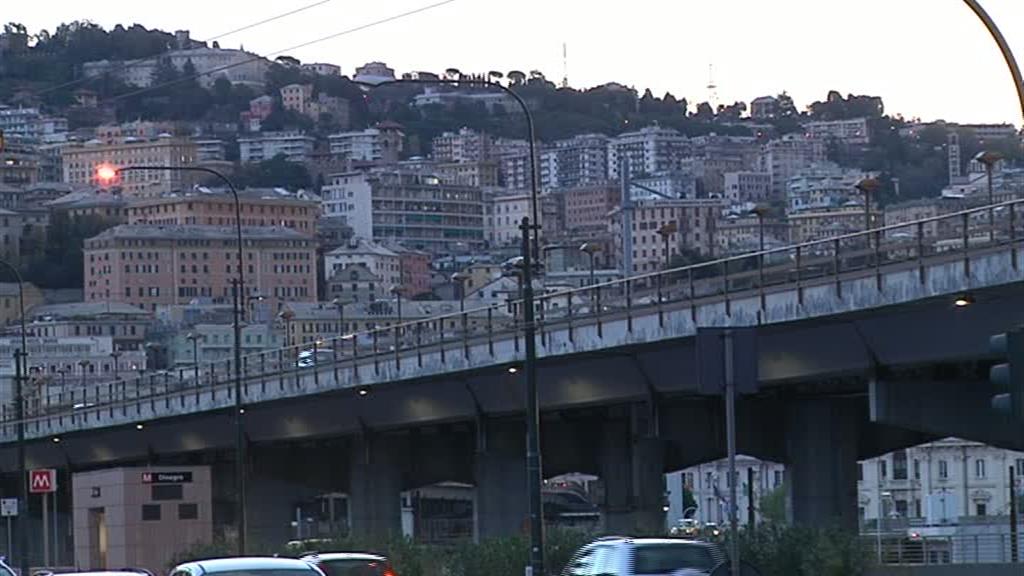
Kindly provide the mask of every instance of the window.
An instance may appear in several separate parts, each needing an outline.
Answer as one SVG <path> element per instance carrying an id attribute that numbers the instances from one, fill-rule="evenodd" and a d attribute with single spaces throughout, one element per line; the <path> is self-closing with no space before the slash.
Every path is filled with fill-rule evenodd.
<path id="1" fill-rule="evenodd" d="M 916 459 L 913 462 L 913 476 L 915 480 L 920 480 L 921 476 L 920 464 L 920 460 Z"/>
<path id="2" fill-rule="evenodd" d="M 939 460 L 938 465 L 938 475 L 940 479 L 948 479 L 948 462 L 945 460 Z"/>
<path id="3" fill-rule="evenodd" d="M 986 474 L 986 463 L 984 459 L 977 459 L 975 462 L 975 474 L 976 478 L 985 478 Z"/>
<path id="4" fill-rule="evenodd" d="M 142 521 L 157 521 L 161 520 L 161 506 L 158 504 L 146 504 L 142 506 Z"/>
<path id="5" fill-rule="evenodd" d="M 198 519 L 198 506 L 194 503 L 182 503 L 178 505 L 178 520 L 194 520 Z"/>
<path id="6" fill-rule="evenodd" d="M 893 480 L 907 480 L 907 454 L 906 450 L 900 450 L 893 453 Z"/>
<path id="7" fill-rule="evenodd" d="M 976 511 L 975 516 L 987 516 L 987 504 L 984 502 L 976 502 L 975 505 Z"/>
<path id="8" fill-rule="evenodd" d="M 183 489 L 181 484 L 159 484 L 151 486 L 151 499 L 155 501 L 160 501 L 179 500 L 183 499 Z"/>
<path id="9" fill-rule="evenodd" d="M 887 469 L 887 461 L 883 459 L 879 459 L 878 463 L 879 471 L 879 476 L 883 479 L 888 477 Z"/>
<path id="10" fill-rule="evenodd" d="M 773 487 L 778 488 L 782 483 L 782 471 L 776 469 L 773 474 Z"/>
<path id="11" fill-rule="evenodd" d="M 857 467 L 857 480 L 859 481 L 863 481 L 863 464 L 858 462 Z"/>

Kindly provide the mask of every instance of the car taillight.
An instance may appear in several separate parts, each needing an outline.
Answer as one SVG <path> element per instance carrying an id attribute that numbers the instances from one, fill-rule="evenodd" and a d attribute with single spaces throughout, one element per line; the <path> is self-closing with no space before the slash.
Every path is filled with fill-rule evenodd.
<path id="1" fill-rule="evenodd" d="M 384 570 L 382 574 L 382 576 L 397 576 L 396 572 L 393 569 L 390 565 L 387 565 Z"/>

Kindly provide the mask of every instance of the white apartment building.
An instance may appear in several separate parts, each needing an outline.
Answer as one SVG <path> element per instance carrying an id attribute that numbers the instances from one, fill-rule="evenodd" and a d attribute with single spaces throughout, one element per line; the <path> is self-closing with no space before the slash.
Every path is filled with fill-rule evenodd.
<path id="1" fill-rule="evenodd" d="M 21 137 L 34 140 L 41 139 L 47 136 L 68 132 L 68 122 L 66 118 L 45 116 L 41 114 L 38 108 L 24 107 L 12 107 L 0 105 L 0 130 L 8 137 Z"/>
<path id="2" fill-rule="evenodd" d="M 714 235 L 716 220 L 724 205 L 722 199 L 668 199 L 653 198 L 634 201 L 632 211 L 632 230 L 628 240 L 632 247 L 632 270 L 625 273 L 638 274 L 660 270 L 684 249 L 701 254 L 713 254 L 715 242 Z M 620 268 L 625 264 L 626 236 L 623 230 L 623 210 L 617 206 L 610 213 L 610 230 L 615 242 L 615 258 Z M 675 224 L 677 231 L 669 234 L 667 249 L 664 237 L 657 231 L 667 224 Z"/>
<path id="3" fill-rule="evenodd" d="M 328 135 L 329 149 L 331 154 L 353 160 L 372 162 L 396 163 L 403 146 L 403 133 L 398 125 L 391 123 L 382 123 L 374 128 L 369 128 L 359 131 L 351 131 Z"/>
<path id="4" fill-rule="evenodd" d="M 431 158 L 441 163 L 467 163 L 488 161 L 492 159 L 492 147 L 493 139 L 490 135 L 464 127 L 457 132 L 445 132 L 433 139 Z"/>
<path id="5" fill-rule="evenodd" d="M 928 524 L 954 524 L 966 517 L 1006 516 L 1009 510 L 1009 467 L 1014 465 L 1017 475 L 1024 467 L 1024 453 L 1006 450 L 967 440 L 946 438 L 860 462 L 858 469 L 858 506 L 861 520 L 875 520 L 881 514 L 884 519 L 923 519 Z M 1024 495 L 1024 484 L 1018 475 L 1017 495 Z"/>
<path id="6" fill-rule="evenodd" d="M 493 196 L 490 201 L 493 208 L 493 227 L 489 235 L 495 246 L 514 246 L 521 242 L 522 234 L 520 227 L 522 218 L 527 217 L 533 220 L 533 204 L 530 190 L 502 194 Z M 539 207 L 538 214 L 542 228 L 544 223 L 544 211 Z M 540 200 L 542 205 L 547 201 L 547 196 L 542 196 Z"/>
<path id="7" fill-rule="evenodd" d="M 280 92 L 282 107 L 286 110 L 291 110 L 303 115 L 307 115 L 307 106 L 312 98 L 312 94 L 313 88 L 311 84 L 302 84 L 294 83 L 281 87 Z"/>
<path id="8" fill-rule="evenodd" d="M 362 238 L 352 238 L 349 243 L 324 254 L 324 277 L 329 280 L 336 274 L 351 266 L 359 265 L 363 266 L 380 280 L 386 290 L 391 286 L 397 286 L 402 284 L 400 258 L 398 253 L 376 242 Z"/>
<path id="9" fill-rule="evenodd" d="M 690 155 L 691 148 L 689 140 L 686 136 L 673 129 L 654 126 L 649 126 L 636 131 L 621 134 L 609 140 L 608 147 L 608 179 L 619 179 L 620 166 L 621 162 L 628 162 L 631 178 L 679 169 L 679 159 Z"/>
<path id="10" fill-rule="evenodd" d="M 328 63 L 304 63 L 299 66 L 301 70 L 325 76 L 341 76 L 341 68 L 339 65 Z"/>
<path id="11" fill-rule="evenodd" d="M 677 525 L 679 520 L 684 517 L 697 519 L 700 524 L 713 523 L 721 526 L 729 523 L 728 497 L 731 483 L 728 471 L 728 459 L 721 459 L 716 461 L 665 474 L 669 508 L 666 518 L 667 528 Z M 736 467 L 738 477 L 737 490 L 737 511 L 740 525 L 745 526 L 748 521 L 748 475 L 753 472 L 753 504 L 757 509 L 763 496 L 783 487 L 785 465 L 737 454 Z M 683 489 L 690 492 L 696 503 L 696 511 L 684 508 Z M 762 521 L 759 514 L 757 520 Z"/>
<path id="12" fill-rule="evenodd" d="M 825 147 L 823 141 L 796 134 L 788 134 L 779 139 L 773 140 L 763 145 L 759 161 L 759 171 L 768 173 L 771 179 L 772 197 L 780 199 L 784 198 L 788 180 L 801 171 L 815 164 L 825 161 Z"/>
<path id="13" fill-rule="evenodd" d="M 218 78 L 225 78 L 233 84 L 247 85 L 256 88 L 262 88 L 265 83 L 265 76 L 270 66 L 269 61 L 255 54 L 238 49 L 227 49 L 202 47 L 169 51 L 160 57 L 170 59 L 171 64 L 181 72 L 189 61 L 198 75 L 197 80 L 204 88 L 211 88 Z M 83 63 L 83 74 L 87 77 L 97 77 L 107 74 L 120 79 L 128 84 L 140 87 L 152 86 L 153 76 L 158 64 L 158 58 L 130 61 L 116 61 L 102 60 Z"/>
<path id="14" fill-rule="evenodd" d="M 321 201 L 324 216 L 330 218 L 339 218 L 352 229 L 354 236 L 365 238 L 373 238 L 372 197 L 372 188 L 364 172 L 348 172 L 328 175 L 324 186 L 321 191 Z"/>
<path id="15" fill-rule="evenodd" d="M 285 156 L 288 161 L 297 162 L 308 162 L 313 154 L 316 139 L 300 132 L 266 132 L 256 136 L 251 136 L 238 139 L 240 161 L 244 163 L 251 163 L 269 160 L 280 154 Z"/>
<path id="16" fill-rule="evenodd" d="M 609 138 L 601 134 L 581 134 L 569 139 L 556 141 L 541 154 L 542 160 L 541 165 L 542 169 L 541 176 L 542 182 L 547 182 L 546 188 L 570 188 L 602 182 L 607 179 L 608 169 Z M 548 173 L 546 179 L 545 169 Z"/>
<path id="17" fill-rule="evenodd" d="M 677 170 L 658 173 L 645 177 L 631 179 L 631 196 L 635 199 L 641 199 L 656 196 L 671 198 L 692 199 L 697 197 L 697 179 L 690 173 Z M 651 190 L 656 191 L 653 195 Z"/>
<path id="18" fill-rule="evenodd" d="M 756 171 L 735 171 L 723 173 L 724 197 L 732 202 L 747 203 L 745 202 L 759 203 L 769 201 L 771 194 L 771 177 L 769 173 Z"/>
<path id="19" fill-rule="evenodd" d="M 828 121 L 814 121 L 804 123 L 806 135 L 811 138 L 821 140 L 827 140 L 834 139 L 849 144 L 870 144 L 870 134 L 868 118 L 849 119 Z"/>
<path id="20" fill-rule="evenodd" d="M 750 104 L 750 114 L 752 119 L 773 119 L 778 112 L 778 99 L 773 96 L 762 96 L 752 100 Z"/>
<path id="21" fill-rule="evenodd" d="M 324 189 L 325 216 L 345 216 L 356 236 L 400 243 L 406 247 L 440 253 L 457 249 L 482 249 L 484 244 L 485 220 L 483 195 L 481 188 L 444 183 L 434 173 L 405 169 L 381 169 L 373 171 L 335 174 L 329 176 L 329 185 Z"/>
<path id="22" fill-rule="evenodd" d="M 223 140 L 210 138 L 212 139 L 198 139 L 194 141 L 196 148 L 196 158 L 197 162 L 222 161 L 225 159 L 226 151 L 226 146 Z"/>
<path id="23" fill-rule="evenodd" d="M 823 163 L 801 171 L 790 178 L 786 186 L 786 204 L 788 212 L 793 213 L 810 210 L 823 210 L 834 209 L 850 203 L 863 203 L 863 194 L 856 189 L 856 184 L 870 176 L 870 174 L 855 170 L 845 169 L 831 163 Z"/>

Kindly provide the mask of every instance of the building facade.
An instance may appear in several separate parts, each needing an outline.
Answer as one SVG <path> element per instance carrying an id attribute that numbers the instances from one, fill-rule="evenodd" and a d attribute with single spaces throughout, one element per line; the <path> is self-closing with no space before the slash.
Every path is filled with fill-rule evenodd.
<path id="1" fill-rule="evenodd" d="M 398 125 L 382 123 L 376 127 L 363 130 L 338 133 L 328 136 L 330 154 L 353 160 L 391 164 L 397 162 L 403 147 L 404 135 Z"/>
<path id="2" fill-rule="evenodd" d="M 61 149 L 61 158 L 63 169 L 63 181 L 67 184 L 97 186 L 107 184 L 97 177 L 97 168 L 101 165 L 108 165 L 117 168 L 143 164 L 174 167 L 182 167 L 194 164 L 197 158 L 196 144 L 188 139 L 163 135 L 155 139 L 142 141 L 127 138 L 111 143 L 104 143 L 94 140 L 83 144 L 66 146 Z M 186 180 L 181 171 L 171 170 L 140 170 L 121 173 L 116 183 L 129 196 L 141 196 L 157 194 L 183 188 Z"/>
<path id="3" fill-rule="evenodd" d="M 237 226 L 234 197 L 224 192 L 190 193 L 132 200 L 125 208 L 127 225 L 146 224 L 168 226 Z M 250 189 L 239 192 L 239 204 L 243 226 L 260 227 L 280 227 L 292 229 L 308 236 L 315 236 L 316 224 L 320 210 L 320 202 L 298 194 L 284 193 L 272 190 L 263 191 Z"/>
<path id="4" fill-rule="evenodd" d="M 232 282 L 237 278 L 237 247 L 234 227 L 201 226 L 120 225 L 84 241 L 85 301 L 107 301 L 128 303 L 147 310 L 156 310 L 159 305 L 185 304 L 197 299 L 230 303 L 233 292 Z M 313 238 L 290 229 L 277 227 L 243 227 L 245 260 L 246 292 L 249 297 L 261 296 L 271 304 L 284 300 L 314 300 L 316 296 L 316 258 Z"/>
<path id="5" fill-rule="evenodd" d="M 314 151 L 316 139 L 300 132 L 265 132 L 257 136 L 251 136 L 238 139 L 240 161 L 244 163 L 253 163 L 269 160 L 279 155 L 283 155 L 288 161 L 305 163 L 310 160 Z"/>
<path id="6" fill-rule="evenodd" d="M 680 169 L 680 159 L 691 155 L 691 148 L 689 139 L 674 129 L 651 126 L 632 132 L 623 133 L 609 140 L 607 158 L 609 179 L 618 179 L 620 175 L 620 164 L 627 161 L 631 178 Z"/>
<path id="7" fill-rule="evenodd" d="M 820 140 L 836 140 L 848 144 L 869 144 L 871 140 L 869 122 L 867 118 L 854 118 L 841 120 L 804 122 L 804 127 L 808 137 Z"/>

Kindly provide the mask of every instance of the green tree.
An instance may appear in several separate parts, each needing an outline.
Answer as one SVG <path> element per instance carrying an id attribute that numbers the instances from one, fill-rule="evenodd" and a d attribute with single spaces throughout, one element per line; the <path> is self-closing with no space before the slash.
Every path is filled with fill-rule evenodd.
<path id="1" fill-rule="evenodd" d="M 780 485 L 774 489 L 761 495 L 758 502 L 758 508 L 760 515 L 761 522 L 769 524 L 782 525 L 787 522 L 786 505 L 786 489 L 785 485 Z"/>

